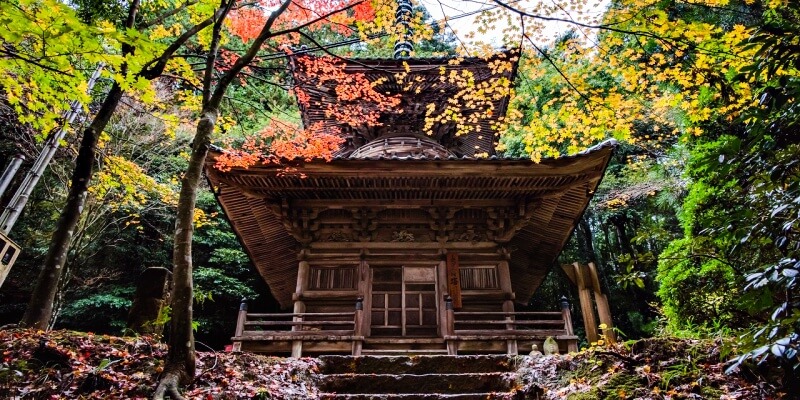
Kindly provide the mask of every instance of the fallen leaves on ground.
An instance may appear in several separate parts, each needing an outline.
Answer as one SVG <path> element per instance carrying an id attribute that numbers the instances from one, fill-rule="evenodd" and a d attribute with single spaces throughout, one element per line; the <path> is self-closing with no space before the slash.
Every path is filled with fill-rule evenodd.
<path id="1" fill-rule="evenodd" d="M 0 392 L 25 399 L 148 399 L 156 386 L 167 354 L 167 346 L 147 336 L 125 338 L 68 331 L 55 331 L 47 332 L 17 329 L 0 331 Z M 317 388 L 308 382 L 318 371 L 316 360 L 308 358 L 292 359 L 260 356 L 246 353 L 197 352 L 197 374 L 194 384 L 187 388 L 185 395 L 192 399 L 243 399 L 258 398 L 281 399 L 301 399 L 318 397 Z"/>

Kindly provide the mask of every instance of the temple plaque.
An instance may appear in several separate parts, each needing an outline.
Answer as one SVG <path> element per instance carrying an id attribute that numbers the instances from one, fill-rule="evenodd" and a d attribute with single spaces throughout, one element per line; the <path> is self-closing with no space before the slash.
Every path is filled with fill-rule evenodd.
<path id="1" fill-rule="evenodd" d="M 453 252 L 448 252 L 447 255 L 446 267 L 447 271 L 447 281 L 449 294 L 453 301 L 453 305 L 454 309 L 460 309 L 462 306 L 460 278 L 458 254 Z"/>

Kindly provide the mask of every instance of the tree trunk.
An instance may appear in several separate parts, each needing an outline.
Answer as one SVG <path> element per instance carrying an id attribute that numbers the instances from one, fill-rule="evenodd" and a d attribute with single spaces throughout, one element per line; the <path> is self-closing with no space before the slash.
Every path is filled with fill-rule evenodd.
<path id="1" fill-rule="evenodd" d="M 577 237 L 580 251 L 586 262 L 593 262 L 597 263 L 597 258 L 593 244 L 593 237 L 590 225 L 586 216 L 586 214 L 579 219 L 577 230 L 578 235 Z"/>
<path id="2" fill-rule="evenodd" d="M 630 255 L 633 260 L 635 260 L 636 253 L 632 246 L 631 240 L 627 233 L 626 226 L 628 219 L 625 214 L 617 214 L 608 219 L 614 227 L 617 234 L 618 244 L 621 251 Z"/>
<path id="3" fill-rule="evenodd" d="M 241 70 L 253 60 L 264 42 L 272 37 L 271 29 L 277 18 L 284 13 L 292 0 L 283 0 L 280 6 L 270 14 L 259 35 L 251 44 L 244 56 L 240 57 L 228 71 L 218 79 L 216 89 L 212 86 L 215 61 L 220 43 L 222 23 L 236 2 L 221 0 L 221 10 L 216 13 L 203 83 L 203 111 L 198 123 L 188 167 L 182 181 L 179 199 L 173 249 L 173 287 L 171 298 L 170 336 L 168 342 L 169 350 L 164 371 L 152 399 L 163 399 L 166 393 L 174 399 L 182 399 L 178 391 L 178 384 L 189 384 L 193 379 L 196 371 L 192 322 L 193 291 L 192 272 L 192 246 L 194 214 L 198 187 L 202 177 L 202 171 L 225 91 Z"/>
<path id="4" fill-rule="evenodd" d="M 162 398 L 165 391 L 174 395 L 172 386 L 177 383 L 188 384 L 193 380 L 195 369 L 195 356 L 192 323 L 193 290 L 192 273 L 192 247 L 194 212 L 198 188 L 201 181 L 203 167 L 218 114 L 216 109 L 205 110 L 198 124 L 188 167 L 182 180 L 177 215 L 173 249 L 173 286 L 171 297 L 170 335 L 168 340 L 169 350 L 164 375 L 156 391 L 154 398 Z"/>
<path id="5" fill-rule="evenodd" d="M 52 236 L 50 246 L 29 303 L 20 324 L 26 327 L 43 330 L 47 329 L 53 314 L 53 306 L 69 247 L 77 224 L 80 218 L 86 198 L 88 186 L 92 178 L 97 144 L 99 136 L 108 123 L 120 100 L 123 92 L 120 86 L 115 83 L 107 95 L 99 111 L 89 127 L 85 129 L 71 179 L 71 184 L 66 203 L 60 215 L 55 231 Z"/>

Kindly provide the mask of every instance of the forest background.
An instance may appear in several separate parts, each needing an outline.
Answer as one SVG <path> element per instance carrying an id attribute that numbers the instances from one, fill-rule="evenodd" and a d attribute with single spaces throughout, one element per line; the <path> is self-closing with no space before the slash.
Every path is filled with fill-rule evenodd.
<path id="1" fill-rule="evenodd" d="M 587 13 L 583 2 L 517 3 L 496 1 L 476 18 L 475 37 L 498 24 L 506 27 L 501 36 L 506 46 L 523 50 L 510 110 L 503 127 L 499 150 L 508 156 L 538 159 L 573 154 L 610 137 L 621 144 L 601 186 L 561 257 L 561 262 L 596 262 L 611 303 L 617 329 L 627 338 L 661 335 L 734 338 L 740 359 L 774 357 L 789 371 L 796 371 L 800 308 L 797 224 L 800 213 L 800 161 L 797 134 L 800 55 L 800 5 L 786 0 L 666 0 L 660 1 L 616 0 L 600 16 Z M 156 56 L 174 39 L 215 12 L 216 2 L 144 1 L 137 24 L 127 27 L 124 3 L 99 0 L 13 0 L 0 5 L 3 44 L 0 53 L 0 85 L 4 90 L 0 110 L 0 162 L 5 166 L 17 152 L 26 155 L 26 170 L 72 100 L 81 100 L 90 116 L 75 121 L 11 235 L 25 250 L 0 291 L 0 325 L 18 322 L 24 313 L 68 192 L 69 182 L 84 130 L 115 83 L 125 89 L 118 107 L 98 137 L 95 173 L 65 261 L 50 326 L 102 333 L 123 333 L 139 273 L 148 266 L 171 266 L 175 213 L 182 175 L 189 164 L 194 124 L 201 110 L 202 75 L 212 35 L 201 29 L 150 80 L 135 72 L 149 67 L 124 49 L 135 46 L 137 57 Z M 224 94 L 214 142 L 237 149 L 257 142 L 274 151 L 277 136 L 301 135 L 297 102 L 287 76 L 285 45 L 343 57 L 388 57 L 397 32 L 392 31 L 393 1 L 369 1 L 373 24 L 353 8 L 344 20 L 328 19 L 283 41 L 267 42 L 258 57 L 239 73 Z M 197 197 L 193 251 L 196 337 L 203 344 L 216 349 L 228 343 L 240 299 L 248 297 L 254 310 L 278 309 L 241 247 L 207 187 Z M 415 56 L 455 56 L 493 52 L 495 44 L 459 40 L 417 7 Z M 275 6 L 264 1 L 259 7 L 235 9 L 213 66 L 218 77 L 232 68 L 258 32 L 252 30 Z M 561 295 L 577 297 L 556 267 L 529 306 L 554 310 Z M 547 20 L 558 20 L 573 28 L 553 42 L 543 37 Z M 86 93 L 86 80 L 100 61 L 107 69 L 91 93 Z M 0 200 L 5 206 L 13 189 Z"/>

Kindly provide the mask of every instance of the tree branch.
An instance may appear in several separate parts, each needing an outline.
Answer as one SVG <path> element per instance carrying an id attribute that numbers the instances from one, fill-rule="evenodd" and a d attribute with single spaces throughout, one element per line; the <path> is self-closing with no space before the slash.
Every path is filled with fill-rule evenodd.
<path id="1" fill-rule="evenodd" d="M 227 88 L 239 72 L 251 62 L 257 55 L 263 43 L 271 37 L 277 36 L 271 32 L 272 27 L 280 15 L 284 13 L 293 0 L 285 0 L 281 4 L 278 9 L 272 12 L 259 33 L 245 54 L 237 60 L 234 64 L 220 79 L 217 86 L 208 98 L 208 102 L 205 101 L 206 97 L 204 91 L 204 106 L 207 104 L 219 105 Z M 210 79 L 214 62 L 212 60 L 209 65 L 205 78 Z M 208 86 L 204 85 L 204 89 L 210 90 L 210 80 Z"/>
<path id="2" fill-rule="evenodd" d="M 9 56 L 31 64 L 37 66 L 46 70 L 74 78 L 75 76 L 71 74 L 40 63 L 30 58 L 25 57 L 13 51 L 4 49 L 5 48 L 0 48 L 0 54 L 5 54 Z"/>
<path id="3" fill-rule="evenodd" d="M 166 48 L 161 56 L 147 63 L 140 74 L 147 79 L 153 79 L 161 74 L 166 66 L 167 63 L 176 51 L 180 48 L 192 37 L 213 23 L 220 15 L 222 9 L 220 8 L 215 12 L 213 16 L 201 22 L 185 32 Z M 152 64 L 156 64 L 151 67 L 148 67 Z"/>
<path id="4" fill-rule="evenodd" d="M 223 23 L 227 15 L 231 10 L 234 0 L 221 0 L 219 10 L 223 10 L 216 20 L 215 18 L 212 35 L 212 40 L 208 57 L 206 59 L 206 65 L 205 72 L 203 76 L 202 104 L 204 108 L 209 102 L 213 93 L 212 88 L 212 84 L 214 75 L 213 73 L 221 38 L 221 31 Z"/>
<path id="5" fill-rule="evenodd" d="M 148 28 L 162 23 L 166 19 L 195 4 L 199 1 L 196 0 L 190 0 L 185 2 L 178 7 L 167 12 L 157 17 L 152 21 L 144 22 L 139 25 L 140 28 Z"/>

